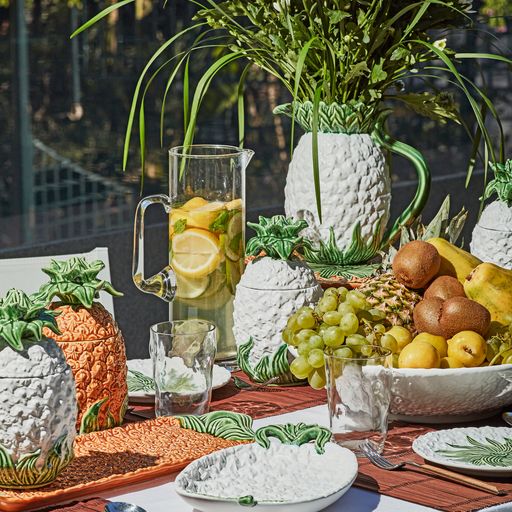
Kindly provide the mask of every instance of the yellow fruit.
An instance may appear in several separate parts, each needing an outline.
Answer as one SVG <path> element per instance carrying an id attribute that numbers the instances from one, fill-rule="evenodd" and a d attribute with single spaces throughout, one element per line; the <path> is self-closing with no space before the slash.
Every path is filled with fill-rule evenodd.
<path id="1" fill-rule="evenodd" d="M 226 203 L 225 204 L 225 208 L 228 210 L 242 209 L 242 199 L 235 199 L 231 201 Z"/>
<path id="2" fill-rule="evenodd" d="M 398 350 L 400 351 L 407 345 L 412 341 L 412 335 L 410 331 L 405 327 L 396 325 L 386 332 L 393 336 L 397 342 L 398 346 Z"/>
<path id="3" fill-rule="evenodd" d="M 172 239 L 172 256 L 171 265 L 174 271 L 184 277 L 198 279 L 206 276 L 214 271 L 220 263 L 222 258 L 221 248 L 218 238 L 210 232 L 198 229 L 188 229 L 182 233 L 174 235 Z"/>
<path id="4" fill-rule="evenodd" d="M 440 363 L 440 367 L 444 369 L 449 368 L 461 368 L 465 366 L 461 363 L 461 362 L 456 359 L 452 357 L 442 357 Z"/>
<path id="5" fill-rule="evenodd" d="M 208 202 L 207 200 L 201 197 L 197 196 L 196 196 L 186 202 L 181 208 L 184 210 L 192 210 L 199 207 L 205 206 Z"/>
<path id="6" fill-rule="evenodd" d="M 420 342 L 425 342 L 431 344 L 438 352 L 440 357 L 443 358 L 447 356 L 448 345 L 446 340 L 444 337 L 430 334 L 425 332 L 419 334 L 413 339 L 413 343 Z"/>
<path id="7" fill-rule="evenodd" d="M 176 294 L 176 298 L 187 298 L 191 299 L 196 298 L 202 295 L 208 287 L 210 280 L 209 276 L 198 278 L 190 278 L 180 274 L 176 274 L 177 285 Z"/>
<path id="8" fill-rule="evenodd" d="M 170 216 L 170 224 L 172 229 L 179 220 L 186 220 L 186 228 L 198 228 L 206 230 L 210 229 L 210 227 L 224 209 L 224 203 L 220 202 L 214 202 L 203 204 L 192 209 L 190 208 L 186 208 L 186 205 L 199 198 L 192 199 L 181 208 L 176 208 L 171 211 Z"/>
<path id="9" fill-rule="evenodd" d="M 438 276 L 445 275 L 456 277 L 463 284 L 465 279 L 482 261 L 477 258 L 468 252 L 452 244 L 446 240 L 441 238 L 432 238 L 426 241 L 433 245 L 438 251 L 441 257 L 441 264 L 440 269 L 437 274 Z"/>
<path id="10" fill-rule="evenodd" d="M 453 358 L 457 360 L 466 367 L 475 367 L 480 365 L 485 360 L 487 347 L 485 339 L 478 333 L 471 331 L 462 331 L 451 338 L 448 343 L 448 350 L 447 354 L 449 358 Z"/>
<path id="11" fill-rule="evenodd" d="M 497 328 L 512 324 L 512 270 L 505 269 L 491 263 L 482 263 L 476 267 L 472 273 L 467 278 L 464 283 L 464 289 L 467 296 L 473 300 L 479 303 L 487 309 L 491 316 L 491 332 L 496 331 Z"/>
<path id="12" fill-rule="evenodd" d="M 243 256 L 243 248 L 242 225 L 242 213 L 240 212 L 232 216 L 227 226 L 225 248 L 226 256 L 233 261 L 236 261 Z"/>
<path id="13" fill-rule="evenodd" d="M 404 347 L 399 356 L 398 362 L 399 368 L 439 368 L 440 362 L 440 357 L 438 351 L 429 343 L 420 341 L 418 342 L 412 342 Z"/>

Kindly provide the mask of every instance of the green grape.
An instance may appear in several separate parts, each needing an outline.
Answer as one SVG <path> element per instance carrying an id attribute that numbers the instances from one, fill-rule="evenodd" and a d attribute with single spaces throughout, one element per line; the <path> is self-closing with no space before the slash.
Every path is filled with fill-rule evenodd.
<path id="1" fill-rule="evenodd" d="M 340 303 L 337 309 L 338 312 L 343 316 L 350 313 L 354 314 L 357 312 L 356 311 L 350 304 L 344 303 Z"/>
<path id="2" fill-rule="evenodd" d="M 327 323 L 323 322 L 322 322 L 319 327 L 318 330 L 318 334 L 322 336 L 323 336 L 324 332 L 330 327 Z"/>
<path id="3" fill-rule="evenodd" d="M 500 345 L 499 349 L 499 353 L 502 353 L 510 349 L 510 344 L 506 342 L 502 342 Z"/>
<path id="4" fill-rule="evenodd" d="M 369 310 L 370 315 L 371 314 L 373 321 L 380 321 L 385 319 L 387 317 L 386 316 L 385 312 L 375 308 L 373 308 Z"/>
<path id="5" fill-rule="evenodd" d="M 373 322 L 373 318 L 371 314 L 369 311 L 363 310 L 358 310 L 356 314 L 359 319 L 359 320 L 363 320 L 369 323 L 371 323 Z"/>
<path id="6" fill-rule="evenodd" d="M 311 337 L 317 334 L 315 330 L 309 329 L 304 329 L 295 334 L 299 343 L 307 342 Z"/>
<path id="7" fill-rule="evenodd" d="M 324 292 L 324 296 L 332 296 L 336 298 L 338 301 L 338 291 L 337 289 L 333 287 L 328 287 Z"/>
<path id="8" fill-rule="evenodd" d="M 395 338 L 390 334 L 385 334 L 381 337 L 380 342 L 380 344 L 382 348 L 389 350 L 393 353 L 397 353 L 399 349 L 398 344 Z"/>
<path id="9" fill-rule="evenodd" d="M 291 331 L 294 333 L 300 329 L 298 325 L 297 324 L 297 316 L 298 315 L 294 314 L 293 315 L 289 317 L 286 327 Z"/>
<path id="10" fill-rule="evenodd" d="M 327 328 L 323 334 L 323 340 L 326 346 L 336 348 L 342 345 L 344 341 L 344 335 L 340 327 L 335 326 L 331 326 Z"/>
<path id="11" fill-rule="evenodd" d="M 374 347 L 371 345 L 362 345 L 360 348 L 361 355 L 368 357 L 372 355 L 374 350 Z"/>
<path id="12" fill-rule="evenodd" d="M 290 363 L 290 369 L 293 375 L 300 379 L 306 379 L 313 369 L 309 364 L 306 358 L 302 356 L 299 356 Z"/>
<path id="13" fill-rule="evenodd" d="M 353 351 L 360 351 L 360 347 L 364 345 L 367 345 L 368 343 L 367 339 L 363 336 L 358 334 L 354 334 L 347 336 L 345 341 L 346 345 L 350 347 Z"/>
<path id="14" fill-rule="evenodd" d="M 302 311 L 298 314 L 297 321 L 297 325 L 302 329 L 310 329 L 316 327 L 316 320 L 314 316 L 313 311 L 309 308 L 306 310 Z"/>
<path id="15" fill-rule="evenodd" d="M 366 338 L 368 342 L 372 345 L 374 345 L 378 344 L 378 341 L 376 336 L 375 333 L 369 333 L 367 336 L 364 332 L 362 333 L 357 332 L 359 333 L 356 334 L 360 334 Z"/>
<path id="16" fill-rule="evenodd" d="M 510 349 L 504 351 L 504 352 L 500 354 L 502 358 L 502 364 L 504 364 L 504 361 L 511 356 L 512 356 L 512 349 L 508 348 Z"/>
<path id="17" fill-rule="evenodd" d="M 337 311 L 327 311 L 323 316 L 323 321 L 329 325 L 334 326 L 338 325 L 342 317 L 342 315 Z"/>
<path id="18" fill-rule="evenodd" d="M 323 351 L 324 345 L 323 338 L 319 335 L 314 335 L 308 340 L 308 344 L 311 350 L 316 349 L 322 349 Z"/>
<path id="19" fill-rule="evenodd" d="M 343 346 L 334 350 L 333 355 L 337 357 L 346 358 L 351 358 L 353 357 L 353 353 L 351 349 L 347 346 Z"/>
<path id="20" fill-rule="evenodd" d="M 373 330 L 378 333 L 383 334 L 385 333 L 387 329 L 386 328 L 383 324 L 378 323 L 373 326 Z"/>
<path id="21" fill-rule="evenodd" d="M 309 312 L 313 312 L 313 308 L 308 306 L 302 306 L 295 312 L 295 316 L 296 314 L 297 316 L 302 313 Z"/>
<path id="22" fill-rule="evenodd" d="M 282 338 L 285 343 L 290 343 L 293 336 L 293 332 L 288 328 L 285 328 L 282 333 Z"/>
<path id="23" fill-rule="evenodd" d="M 356 333 L 359 327 L 359 320 L 357 316 L 353 313 L 348 313 L 343 316 L 339 322 L 339 326 L 345 336 L 351 335 Z"/>
<path id="24" fill-rule="evenodd" d="M 326 381 L 325 372 L 323 368 L 318 368 L 311 372 L 308 376 L 308 382 L 313 389 L 322 389 L 326 386 Z"/>
<path id="25" fill-rule="evenodd" d="M 297 349 L 300 356 L 307 357 L 308 353 L 310 352 L 310 348 L 308 342 L 302 342 L 301 344 L 300 342 L 297 348 Z"/>
<path id="26" fill-rule="evenodd" d="M 319 368 L 323 367 L 325 363 L 324 358 L 324 354 L 322 350 L 318 349 L 314 349 L 309 352 L 308 359 L 308 363 L 314 368 Z"/>
<path id="27" fill-rule="evenodd" d="M 344 287 L 340 287 L 339 289 L 338 287 L 338 297 L 340 302 L 344 302 L 346 300 L 347 292 L 348 294 L 348 289 Z"/>
<path id="28" fill-rule="evenodd" d="M 360 292 L 356 290 L 351 290 L 347 293 L 346 300 L 356 311 L 361 310 L 366 310 L 370 308 L 370 307 L 366 299 L 365 295 Z"/>
<path id="29" fill-rule="evenodd" d="M 512 354 L 510 354 L 506 356 L 508 357 L 504 357 L 501 364 L 512 364 Z"/>
<path id="30" fill-rule="evenodd" d="M 336 298 L 332 296 L 325 296 L 320 299 L 320 300 L 317 307 L 318 307 L 321 312 L 323 313 L 336 310 L 338 306 L 338 302 Z"/>

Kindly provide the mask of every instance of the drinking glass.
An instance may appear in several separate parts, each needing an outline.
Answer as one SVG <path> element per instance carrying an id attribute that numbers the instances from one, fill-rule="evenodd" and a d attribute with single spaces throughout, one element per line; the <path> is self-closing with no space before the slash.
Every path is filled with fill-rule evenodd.
<path id="1" fill-rule="evenodd" d="M 245 183 L 245 170 L 253 155 L 251 150 L 221 145 L 193 145 L 172 148 L 169 152 L 169 196 L 161 194 L 144 198 L 137 207 L 134 237 L 133 280 L 138 288 L 170 302 L 169 320 L 200 318 L 214 322 L 218 329 L 217 361 L 228 366 L 236 361 L 236 344 L 233 333 L 233 302 L 235 290 L 244 267 Z M 169 265 L 156 275 L 144 278 L 144 213 L 147 207 L 156 203 L 162 204 L 169 215 Z"/>
<path id="2" fill-rule="evenodd" d="M 150 351 L 153 364 L 153 375 L 155 383 L 155 416 L 192 415 L 200 415 L 208 412 L 212 389 L 212 376 L 216 347 L 216 338 L 217 330 L 215 324 L 208 321 L 196 319 L 192 320 L 165 322 L 151 326 Z"/>
<path id="3" fill-rule="evenodd" d="M 365 442 L 370 442 L 375 450 L 382 454 L 387 433 L 387 424 L 391 393 L 391 373 L 385 366 L 386 358 L 390 356 L 391 352 L 375 345 L 372 355 L 366 357 L 360 354 L 352 358 L 339 357 L 334 355 L 325 354 L 328 406 L 331 429 L 335 442 L 352 450 L 359 456 L 363 455 L 361 451 L 361 445 Z"/>

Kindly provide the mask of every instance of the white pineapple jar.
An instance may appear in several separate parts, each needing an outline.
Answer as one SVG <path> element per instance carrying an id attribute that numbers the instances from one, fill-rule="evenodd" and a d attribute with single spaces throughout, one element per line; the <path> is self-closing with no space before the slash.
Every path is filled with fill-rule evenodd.
<path id="1" fill-rule="evenodd" d="M 471 253 L 483 261 L 493 263 L 503 268 L 512 269 L 512 160 L 508 160 L 505 164 L 495 163 L 490 165 L 495 175 L 494 179 L 488 183 L 484 193 L 484 200 L 490 198 L 494 192 L 499 198 L 485 207 L 473 231 L 470 246 Z"/>
<path id="2" fill-rule="evenodd" d="M 387 246 L 398 234 L 402 227 L 412 222 L 422 210 L 428 198 L 430 179 L 428 168 L 420 153 L 410 146 L 393 140 L 386 135 L 382 126 L 383 119 L 376 121 L 374 109 L 357 102 L 344 105 L 320 103 L 318 122 L 318 179 L 320 192 L 321 220 L 317 203 L 313 155 L 313 104 L 309 102 L 296 102 L 277 107 L 273 113 L 291 115 L 293 109 L 295 121 L 306 131 L 297 144 L 289 167 L 285 189 L 285 211 L 287 216 L 297 219 L 305 219 L 309 226 L 306 236 L 315 242 L 329 243 L 332 230 L 334 243 L 339 254 L 337 264 L 350 265 L 365 262 Z M 418 176 L 418 188 L 413 200 L 392 226 L 388 228 L 391 199 L 391 182 L 387 162 L 389 150 L 412 160 Z"/>
<path id="3" fill-rule="evenodd" d="M 302 261 L 293 258 L 294 251 L 301 246 L 309 244 L 298 234 L 308 225 L 304 220 L 294 222 L 282 216 L 275 216 L 270 219 L 260 217 L 259 224 L 248 223 L 258 234 L 247 242 L 246 253 L 257 257 L 248 264 L 237 287 L 234 302 L 234 334 L 238 349 L 238 364 L 251 379 L 256 382 L 291 383 L 297 380 L 289 370 L 289 363 L 292 358 L 282 338 L 282 334 L 290 315 L 301 307 L 316 304 L 322 295 L 321 287 L 317 282 L 313 271 Z M 258 257 L 262 250 L 267 256 Z"/>
<path id="4" fill-rule="evenodd" d="M 12 288 L 0 302 L 0 488 L 35 488 L 51 483 L 73 458 L 73 443 L 76 435 L 75 426 L 77 415 L 77 406 L 74 379 L 63 353 L 55 341 L 42 335 L 42 327 L 56 331 L 55 313 L 46 310 L 43 303 L 34 302 L 21 291 Z"/>

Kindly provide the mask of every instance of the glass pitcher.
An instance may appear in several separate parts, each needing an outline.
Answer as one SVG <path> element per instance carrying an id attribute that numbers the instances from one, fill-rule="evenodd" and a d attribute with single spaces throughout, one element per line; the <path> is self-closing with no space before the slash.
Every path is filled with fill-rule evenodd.
<path id="1" fill-rule="evenodd" d="M 148 196 L 139 202 L 136 212 L 134 232 L 133 279 L 136 286 L 144 292 L 154 294 L 170 303 L 170 320 L 183 320 L 193 318 L 208 320 L 216 324 L 218 331 L 218 340 L 216 361 L 229 365 L 236 360 L 236 345 L 233 333 L 233 302 L 235 290 L 244 268 L 245 184 L 245 170 L 253 155 L 253 151 L 232 146 L 218 145 L 191 145 L 171 148 L 169 152 L 169 196 L 163 194 Z M 155 203 L 161 203 L 169 215 L 169 265 L 156 275 L 144 278 L 144 214 L 147 207 Z"/>

